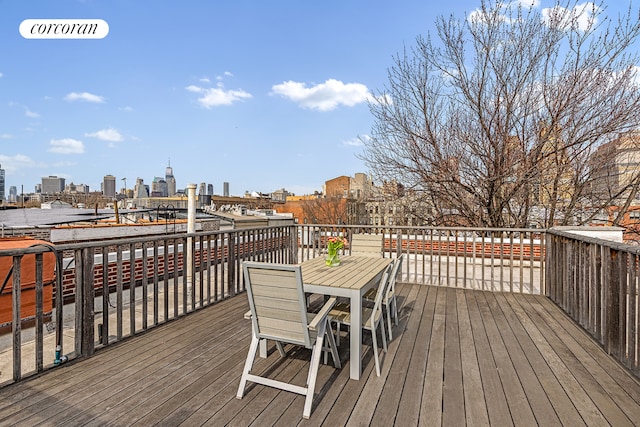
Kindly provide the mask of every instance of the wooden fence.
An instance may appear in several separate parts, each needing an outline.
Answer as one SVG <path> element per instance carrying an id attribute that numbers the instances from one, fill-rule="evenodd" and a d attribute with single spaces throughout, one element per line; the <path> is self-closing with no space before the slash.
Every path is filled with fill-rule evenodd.
<path id="1" fill-rule="evenodd" d="M 547 234 L 546 275 L 547 295 L 597 340 L 601 343 L 605 351 L 625 365 L 636 374 L 640 376 L 638 338 L 639 304 L 638 304 L 640 268 L 640 247 L 572 234 L 568 232 L 550 230 Z"/>

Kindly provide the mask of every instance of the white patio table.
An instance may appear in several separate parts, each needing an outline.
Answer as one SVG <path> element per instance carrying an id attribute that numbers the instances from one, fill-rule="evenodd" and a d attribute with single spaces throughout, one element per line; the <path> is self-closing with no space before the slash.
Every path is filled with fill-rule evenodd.
<path id="1" fill-rule="evenodd" d="M 323 257 L 319 257 L 305 261 L 301 263 L 304 292 L 350 298 L 351 318 L 351 325 L 362 325 L 362 296 L 371 288 L 378 285 L 384 271 L 388 265 L 392 262 L 392 258 L 383 258 L 363 256 L 340 256 L 341 263 L 337 266 L 327 266 Z M 350 379 L 359 380 L 362 369 L 362 328 L 353 326 L 350 331 Z"/>

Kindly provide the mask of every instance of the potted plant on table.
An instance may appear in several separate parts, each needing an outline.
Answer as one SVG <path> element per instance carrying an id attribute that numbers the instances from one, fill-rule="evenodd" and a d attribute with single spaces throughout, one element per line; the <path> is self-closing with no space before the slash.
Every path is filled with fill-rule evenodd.
<path id="1" fill-rule="evenodd" d="M 326 266 L 338 266 L 340 263 L 339 255 L 338 251 L 345 247 L 346 241 L 343 237 L 337 236 L 333 236 L 328 238 L 327 245 L 327 256 L 325 262 Z"/>

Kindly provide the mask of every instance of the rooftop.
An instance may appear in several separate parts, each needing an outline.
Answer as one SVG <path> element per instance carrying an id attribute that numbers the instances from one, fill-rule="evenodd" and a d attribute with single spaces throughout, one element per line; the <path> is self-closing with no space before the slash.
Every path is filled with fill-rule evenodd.
<path id="1" fill-rule="evenodd" d="M 91 221 L 98 221 L 108 219 L 114 217 L 115 213 L 113 209 L 86 209 L 72 208 L 44 209 L 34 208 L 32 209 L 8 209 L 0 211 L 0 226 L 5 227 L 28 227 L 51 226 L 80 222 Z M 120 214 L 126 214 L 132 212 L 141 212 L 141 210 L 120 210 Z"/>

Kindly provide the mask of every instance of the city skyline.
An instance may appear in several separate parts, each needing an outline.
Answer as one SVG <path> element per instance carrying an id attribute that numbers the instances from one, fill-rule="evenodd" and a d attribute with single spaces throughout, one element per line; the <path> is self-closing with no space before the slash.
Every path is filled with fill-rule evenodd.
<path id="1" fill-rule="evenodd" d="M 166 165 L 167 157 L 178 174 L 179 189 L 190 183 L 213 182 L 216 188 L 229 181 L 232 193 L 268 192 L 283 188 L 299 195 L 321 190 L 325 179 L 367 171 L 359 156 L 374 124 L 367 104 L 384 95 L 388 69 L 393 66 L 393 57 L 413 48 L 416 37 L 436 34 L 435 18 L 453 16 L 462 19 L 477 10 L 482 0 L 434 3 L 420 0 L 400 0 L 392 4 L 381 0 L 328 1 L 318 4 L 286 0 L 277 4 L 247 0 L 223 3 L 194 0 L 178 4 L 164 0 L 154 2 L 152 7 L 131 8 L 128 1 L 62 0 L 56 2 L 7 0 L 0 3 L 0 56 L 12 60 L 0 62 L 0 150 L 0 163 L 6 171 L 6 187 L 32 189 L 45 176 L 57 176 L 98 189 L 105 174 L 128 178 L 130 185 L 139 177 L 150 183 Z M 101 19 L 110 25 L 106 38 L 91 40 L 44 40 L 23 38 L 19 30 L 21 21 L 38 18 Z M 628 3 L 609 0 L 603 2 L 609 17 L 627 9 Z M 543 10 L 554 5 L 552 0 L 514 0 L 525 6 Z"/>
<path id="2" fill-rule="evenodd" d="M 42 176 L 39 182 L 28 188 L 24 185 L 24 194 L 35 193 L 39 193 L 54 194 L 60 191 L 43 191 L 43 184 L 54 179 L 61 179 L 63 183 L 61 187 L 59 185 L 56 189 L 67 187 L 72 184 L 75 186 L 88 186 L 91 192 L 103 192 L 107 197 L 111 195 L 110 187 L 106 186 L 107 178 L 113 178 L 112 182 L 113 187 L 116 194 L 121 193 L 123 189 L 133 190 L 138 180 L 151 189 L 158 179 L 162 179 L 167 187 L 167 197 L 173 196 L 177 192 L 184 191 L 189 184 L 196 184 L 199 194 L 203 186 L 206 188 L 204 194 L 214 194 L 214 189 L 219 189 L 217 194 L 223 194 L 224 190 L 229 191 L 232 183 L 225 181 L 218 183 L 213 183 L 209 181 L 187 182 L 178 186 L 174 175 L 172 167 L 167 167 L 164 175 L 155 174 L 152 179 L 146 179 L 143 177 L 130 178 L 126 177 L 118 177 L 112 174 L 103 175 L 98 187 L 93 187 L 83 182 L 69 181 L 63 176 L 54 175 Z M 287 188 L 279 187 L 264 192 L 268 193 Z M 242 196 L 246 193 L 236 193 L 230 192 L 235 196 Z M 322 187 L 325 181 L 334 177 L 325 179 L 319 186 Z M 20 188 L 20 186 L 10 185 L 13 187 Z M 169 170 L 172 174 L 168 175 Z M 170 182 L 173 177 L 173 183 Z M 169 181 L 165 180 L 169 177 Z M 7 189 L 11 186 L 6 186 Z"/>

